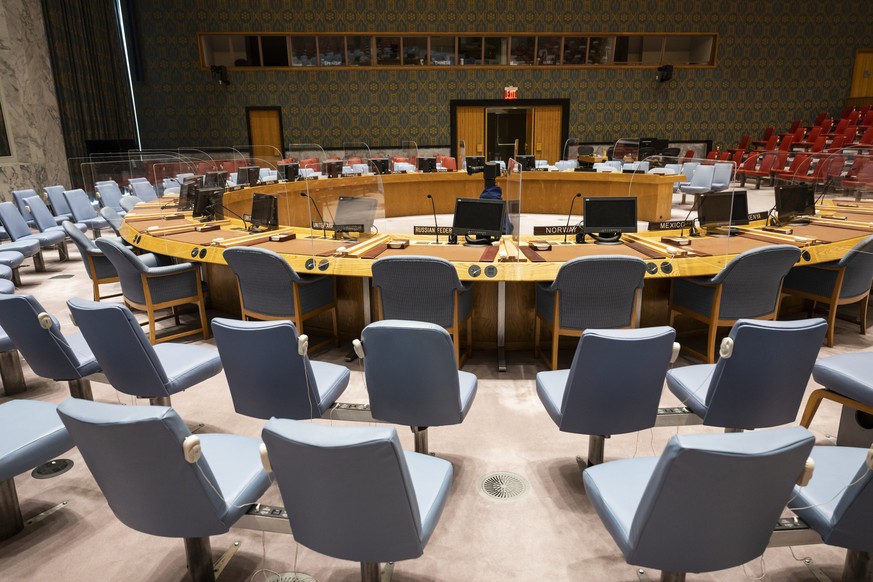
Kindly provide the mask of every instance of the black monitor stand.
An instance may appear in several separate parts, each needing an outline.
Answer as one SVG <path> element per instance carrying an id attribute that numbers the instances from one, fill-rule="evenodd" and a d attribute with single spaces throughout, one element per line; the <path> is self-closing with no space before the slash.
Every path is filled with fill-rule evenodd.
<path id="1" fill-rule="evenodd" d="M 621 244 L 621 240 L 622 232 L 607 232 L 591 233 L 581 232 L 576 235 L 576 242 L 584 245 L 586 236 L 590 236 L 594 240 L 595 244 L 612 245 L 616 245 Z"/>
<path id="2" fill-rule="evenodd" d="M 718 227 L 710 227 L 706 229 L 706 234 L 710 236 L 725 236 L 729 237 L 733 236 L 737 236 L 741 234 L 741 230 L 733 227 L 725 226 L 720 226 Z"/>
<path id="3" fill-rule="evenodd" d="M 465 246 L 487 246 L 492 244 L 496 240 L 494 237 L 486 235 L 477 235 L 473 236 L 469 235 L 465 235 Z"/>

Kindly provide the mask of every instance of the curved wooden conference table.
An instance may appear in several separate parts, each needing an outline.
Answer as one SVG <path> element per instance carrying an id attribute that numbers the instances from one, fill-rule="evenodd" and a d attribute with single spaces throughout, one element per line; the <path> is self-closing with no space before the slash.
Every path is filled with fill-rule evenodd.
<path id="1" fill-rule="evenodd" d="M 121 233 L 125 240 L 144 250 L 203 263 L 212 305 L 223 312 L 239 314 L 237 283 L 221 255 L 229 246 L 246 245 L 278 251 L 298 273 L 337 275 L 338 312 L 341 334 L 346 338 L 357 337 L 373 315 L 368 285 L 374 258 L 395 255 L 423 255 L 443 257 L 452 262 L 462 280 L 478 282 L 474 297 L 474 347 L 518 349 L 533 347 L 535 281 L 552 281 L 561 265 L 576 256 L 618 254 L 640 257 L 648 264 L 640 320 L 642 326 L 667 324 L 669 316 L 667 301 L 671 277 L 710 275 L 719 271 L 736 253 L 771 244 L 793 244 L 802 250 L 801 265 L 839 259 L 862 238 L 873 233 L 873 208 L 824 206 L 819 214 L 836 216 L 837 220 L 817 219 L 809 225 L 793 227 L 791 235 L 763 231 L 764 221 L 752 224 L 734 237 L 695 237 L 689 246 L 678 247 L 661 242 L 661 236 L 679 233 L 668 231 L 625 234 L 620 245 L 562 244 L 563 235 L 504 237 L 496 246 L 470 247 L 464 245 L 434 244 L 434 236 L 387 233 L 363 236 L 351 242 L 330 238 L 333 232 L 310 228 L 310 200 L 325 201 L 343 195 L 372 195 L 375 181 L 364 177 L 271 184 L 225 192 L 225 220 L 212 223 L 214 230 L 195 231 L 201 223 L 186 213 L 176 213 L 171 197 L 140 205 L 125 218 Z M 433 225 L 430 201 L 425 194 L 432 194 L 438 214 L 452 214 L 456 197 L 478 198 L 482 185 L 481 176 L 439 174 L 387 176 L 381 178 L 385 217 L 422 215 L 421 225 Z M 525 173 L 522 213 L 563 214 L 577 187 L 590 196 L 592 180 L 584 187 L 580 182 L 598 174 L 542 174 L 530 179 Z M 249 214 L 253 191 L 278 195 L 281 228 L 277 231 L 249 235 L 235 215 Z M 602 195 L 637 195 L 647 175 L 612 174 Z M 553 244 L 548 251 L 533 251 L 529 240 L 546 240 Z M 672 177 L 651 176 L 654 186 L 666 185 L 672 197 Z M 314 331 L 329 330 L 329 320 L 313 319 Z M 279 242 L 270 240 L 272 234 L 293 233 L 296 238 Z M 390 241 L 407 240 L 411 243 L 404 249 L 389 249 Z"/>

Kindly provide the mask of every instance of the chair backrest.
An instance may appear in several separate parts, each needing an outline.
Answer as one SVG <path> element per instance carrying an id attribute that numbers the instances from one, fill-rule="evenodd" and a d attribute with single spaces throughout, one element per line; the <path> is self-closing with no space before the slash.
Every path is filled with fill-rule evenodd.
<path id="1" fill-rule="evenodd" d="M 184 459 L 182 443 L 192 433 L 172 408 L 152 406 L 125 406 L 70 398 L 59 405 L 58 412 L 89 469 L 117 518 L 128 527 L 147 534 L 169 537 L 201 537 L 225 533 L 228 529 L 221 519 L 228 505 L 211 487 L 216 480 L 206 458 L 202 457 L 195 463 L 189 463 Z"/>
<path id="2" fill-rule="evenodd" d="M 71 210 L 64 194 L 65 188 L 63 185 L 45 186 L 44 190 L 51 204 L 53 211 L 56 216 L 63 215 L 72 215 Z"/>
<path id="3" fill-rule="evenodd" d="M 758 153 L 751 153 L 742 164 L 742 170 L 745 171 L 754 170 L 756 166 L 758 161 L 759 155 Z"/>
<path id="4" fill-rule="evenodd" d="M 37 375 L 56 380 L 69 380 L 78 379 L 101 370 L 92 355 L 73 349 L 61 332 L 59 324 L 55 318 L 49 315 L 38 301 L 30 295 L 1 295 L 0 300 L 0 325 Z"/>
<path id="5" fill-rule="evenodd" d="M 690 183 L 692 177 L 694 173 L 695 168 L 700 165 L 699 162 L 685 162 L 682 166 L 682 172 L 685 176 Z"/>
<path id="6" fill-rule="evenodd" d="M 415 426 L 440 426 L 460 423 L 463 419 L 458 375 L 453 343 L 450 335 L 444 328 L 436 324 L 416 321 L 382 320 L 364 327 L 361 338 L 365 353 L 363 361 L 367 388 L 373 417 L 382 421 Z"/>
<path id="7" fill-rule="evenodd" d="M 773 314 L 777 306 L 783 279 L 790 269 L 800 259 L 800 250 L 796 247 L 788 245 L 772 245 L 748 250 L 735 257 L 710 282 L 722 284 L 722 291 L 719 318 L 728 320 L 744 318 L 756 318 Z"/>
<path id="8" fill-rule="evenodd" d="M 701 572 L 725 569 L 747 562 L 762 554 L 768 543 L 775 523 L 782 512 L 814 443 L 814 436 L 801 426 L 748 433 L 677 435 L 671 437 L 650 478 L 633 519 L 629 536 L 630 554 L 625 556 L 628 563 L 675 572 Z"/>
<path id="9" fill-rule="evenodd" d="M 10 238 L 14 241 L 18 239 L 32 234 L 31 230 L 24 218 L 16 207 L 12 202 L 0 202 L 0 221 Z"/>
<path id="10" fill-rule="evenodd" d="M 862 294 L 870 290 L 873 279 L 873 235 L 867 237 L 857 244 L 842 257 L 838 263 L 840 267 L 846 267 L 840 294 L 841 297 L 854 297 Z"/>
<path id="11" fill-rule="evenodd" d="M 748 429 L 765 428 L 794 422 L 823 340 L 827 331 L 827 322 L 820 318 L 793 321 L 766 321 L 741 319 L 732 326 L 729 336 L 733 341 L 732 354 L 727 358 L 721 357 L 715 365 L 706 399 L 707 409 L 704 424 L 711 426 Z"/>
<path id="12" fill-rule="evenodd" d="M 147 181 L 139 181 L 137 182 L 131 182 L 131 186 L 133 190 L 133 194 L 141 200 L 145 202 L 156 200 L 157 196 L 154 186 Z"/>
<path id="13" fill-rule="evenodd" d="M 698 165 L 694 170 L 693 174 L 690 181 L 690 186 L 696 188 L 708 188 L 712 185 L 715 166 L 713 165 Z"/>
<path id="14" fill-rule="evenodd" d="M 123 195 L 118 185 L 113 181 L 98 183 L 96 186 L 99 202 L 105 208 L 112 208 L 118 211 L 122 210 L 120 203 L 120 201 Z"/>
<path id="15" fill-rule="evenodd" d="M 142 305 L 146 303 L 142 279 L 142 273 L 148 273 L 148 267 L 129 249 L 119 242 L 110 238 L 102 237 L 94 241 L 97 246 L 111 262 L 118 274 L 122 293 L 125 298 L 136 304 Z"/>
<path id="16" fill-rule="evenodd" d="M 767 141 L 763 149 L 769 151 L 776 149 L 778 141 L 778 135 L 773 134 L 766 138 L 763 138 Z"/>
<path id="17" fill-rule="evenodd" d="M 120 230 L 122 225 L 123 219 L 114 208 L 106 206 L 100 209 L 99 213 L 107 222 L 115 233 L 115 234 L 120 236 Z"/>
<path id="18" fill-rule="evenodd" d="M 663 326 L 650 328 L 623 330 L 586 330 L 580 337 L 569 373 L 561 407 L 562 419 L 559 428 L 564 432 L 599 435 L 618 434 L 641 430 L 654 426 L 659 402 L 675 339 L 675 329 Z"/>
<path id="19" fill-rule="evenodd" d="M 412 559 L 422 555 L 426 540 L 420 539 L 423 530 L 419 506 L 399 440 L 394 427 L 330 427 L 291 420 L 273 418 L 266 424 L 262 435 L 296 540 L 315 551 L 337 558 L 362 562 L 382 562 Z"/>
<path id="20" fill-rule="evenodd" d="M 807 153 L 802 152 L 796 154 L 794 158 L 785 173 L 790 175 L 789 179 L 791 179 L 798 175 L 802 176 L 807 174 L 814 158 Z"/>
<path id="21" fill-rule="evenodd" d="M 574 329 L 616 328 L 634 325 L 635 305 L 639 290 L 644 286 L 645 262 L 637 257 L 606 255 L 595 255 L 572 259 L 561 266 L 549 290 L 559 292 L 560 327 Z"/>
<path id="22" fill-rule="evenodd" d="M 37 195 L 33 195 L 22 200 L 25 208 L 32 217 L 34 222 L 39 230 L 43 232 L 50 228 L 54 228 L 58 225 L 51 212 L 45 204 L 41 197 Z"/>
<path id="23" fill-rule="evenodd" d="M 64 221 L 61 225 L 68 238 L 70 238 L 76 246 L 85 265 L 86 271 L 90 279 L 104 279 L 117 277 L 117 272 L 111 262 L 105 257 L 100 249 L 94 244 L 93 240 L 89 238 L 70 221 Z M 90 254 L 92 261 L 86 260 Z M 92 262 L 94 268 L 92 271 Z"/>
<path id="24" fill-rule="evenodd" d="M 24 190 L 16 190 L 12 191 L 14 201 L 19 211 L 26 221 L 29 222 L 33 220 L 33 216 L 27 208 L 27 205 L 24 200 L 31 197 L 38 196 L 34 189 L 26 189 Z"/>
<path id="25" fill-rule="evenodd" d="M 378 259 L 372 265 L 372 286 L 378 289 L 384 319 L 392 319 L 424 321 L 447 327 L 453 325 L 454 303 L 454 293 L 464 290 L 454 266 L 448 261 L 442 258 L 419 256 L 401 256 Z"/>
<path id="26" fill-rule="evenodd" d="M 75 322 L 88 344 L 110 383 L 116 389 L 130 395 L 146 398 L 170 396 L 167 386 L 169 381 L 162 364 L 149 340 L 127 307 L 119 303 L 101 303 L 73 297 L 67 303 Z"/>
<path id="27" fill-rule="evenodd" d="M 299 419 L 318 418 L 321 414 L 318 405 L 318 393 L 315 376 L 308 357 L 298 354 L 298 331 L 290 321 L 242 321 L 216 317 L 211 323 L 219 353 L 236 412 L 252 417 L 266 420 L 272 417 Z"/>
<path id="28" fill-rule="evenodd" d="M 841 492 L 832 513 L 829 532 L 822 532 L 823 543 L 863 552 L 871 551 L 871 521 L 869 517 L 873 511 L 873 473 L 865 462 L 861 462 L 857 470 L 847 483 L 852 484 Z M 857 459 L 858 455 L 850 455 L 855 451 L 851 450 L 846 451 L 845 458 Z M 834 454 L 841 448 L 835 448 Z"/>
<path id="29" fill-rule="evenodd" d="M 63 193 L 75 221 L 80 222 L 98 217 L 97 212 L 91 204 L 87 194 L 81 189 L 76 189 L 72 190 L 68 190 Z"/>
<path id="30" fill-rule="evenodd" d="M 138 204 L 143 201 L 138 197 L 132 195 L 123 197 L 120 201 L 120 205 L 125 212 L 129 212 Z"/>
<path id="31" fill-rule="evenodd" d="M 285 316 L 290 317 L 296 315 L 292 291 L 292 283 L 301 282 L 301 278 L 291 266 L 277 253 L 266 249 L 252 248 L 240 246 L 227 249 L 222 255 L 237 279 L 243 305 L 247 309 L 261 314 L 279 317 Z"/>
<path id="32" fill-rule="evenodd" d="M 729 186 L 731 181 L 734 167 L 733 163 L 716 163 L 714 167 L 712 181 L 712 188 L 726 189 Z"/>

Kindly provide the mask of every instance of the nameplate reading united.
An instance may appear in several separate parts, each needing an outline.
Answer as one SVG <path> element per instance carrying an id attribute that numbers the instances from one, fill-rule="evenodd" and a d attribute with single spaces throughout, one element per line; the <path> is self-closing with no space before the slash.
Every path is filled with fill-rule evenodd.
<path id="1" fill-rule="evenodd" d="M 440 227 L 436 228 L 433 226 L 413 226 L 413 234 L 418 235 L 430 235 L 439 234 L 448 235 L 452 234 L 452 227 Z"/>
<path id="2" fill-rule="evenodd" d="M 671 230 L 690 229 L 694 224 L 694 220 L 672 220 L 674 221 L 649 222 L 648 229 L 650 231 Z"/>
<path id="3" fill-rule="evenodd" d="M 533 233 L 536 236 L 554 235 L 575 234 L 580 231 L 578 225 L 574 224 L 573 225 L 549 226 L 534 226 Z"/>

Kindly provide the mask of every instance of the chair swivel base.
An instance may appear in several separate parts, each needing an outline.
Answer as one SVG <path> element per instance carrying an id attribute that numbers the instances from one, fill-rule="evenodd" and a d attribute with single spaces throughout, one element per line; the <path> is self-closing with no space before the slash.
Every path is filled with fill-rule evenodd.
<path id="1" fill-rule="evenodd" d="M 212 559 L 210 537 L 202 537 L 198 538 L 184 538 L 184 543 L 189 574 L 192 582 L 215 582 L 237 552 L 240 545 L 240 541 L 235 541 L 231 547 L 213 564 Z"/>
<path id="2" fill-rule="evenodd" d="M 0 541 L 5 540 L 13 536 L 19 532 L 24 528 L 24 522 L 20 512 L 19 503 L 13 477 L 0 483 Z"/>

